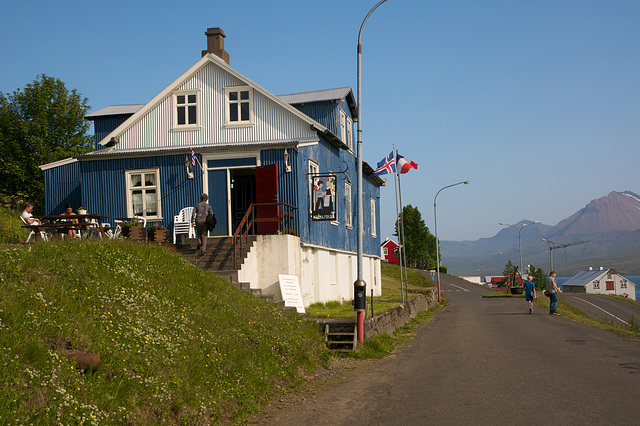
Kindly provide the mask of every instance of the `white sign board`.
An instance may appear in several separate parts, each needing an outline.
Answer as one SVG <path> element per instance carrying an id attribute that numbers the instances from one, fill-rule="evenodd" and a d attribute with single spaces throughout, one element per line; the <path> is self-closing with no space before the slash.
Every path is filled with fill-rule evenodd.
<path id="1" fill-rule="evenodd" d="M 285 307 L 295 307 L 298 313 L 305 313 L 305 310 L 299 284 L 298 276 L 292 275 L 278 274 L 280 288 L 282 297 L 285 303 Z"/>

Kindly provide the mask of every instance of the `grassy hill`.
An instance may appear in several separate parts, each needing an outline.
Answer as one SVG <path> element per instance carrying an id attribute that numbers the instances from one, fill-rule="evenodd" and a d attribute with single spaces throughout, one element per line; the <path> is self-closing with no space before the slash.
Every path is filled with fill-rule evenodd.
<path id="1" fill-rule="evenodd" d="M 325 363 L 329 357 L 318 329 L 290 312 L 240 291 L 210 273 L 197 269 L 179 256 L 154 245 L 130 243 L 125 241 L 65 241 L 31 244 L 0 244 L 0 423 L 75 424 L 202 424 L 235 421 L 256 410 L 269 398 L 297 383 L 299 377 Z M 19 227 L 3 213 L 0 217 L 0 241 L 11 242 L 24 237 Z M 72 354 L 87 352 L 101 355 L 97 371 L 79 369 Z"/>

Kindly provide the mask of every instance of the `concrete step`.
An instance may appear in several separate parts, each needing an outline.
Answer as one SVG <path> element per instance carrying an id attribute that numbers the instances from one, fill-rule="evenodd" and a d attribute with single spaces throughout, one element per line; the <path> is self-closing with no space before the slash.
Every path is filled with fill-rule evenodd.
<path id="1" fill-rule="evenodd" d="M 178 245 L 176 250 L 182 255 L 191 263 L 205 270 L 216 271 L 233 269 L 241 266 L 256 239 L 255 237 L 249 237 L 243 249 L 239 250 L 235 262 L 232 259 L 232 255 L 233 249 L 231 245 L 232 240 L 231 237 L 213 237 L 207 238 L 206 253 L 202 254 L 197 247 L 197 239 L 190 238 L 184 240 L 184 244 Z"/>
<path id="2" fill-rule="evenodd" d="M 249 236 L 246 241 L 243 247 L 238 251 L 235 263 L 232 259 L 232 254 L 233 250 L 231 237 L 211 237 L 207 238 L 206 253 L 202 254 L 197 247 L 198 242 L 197 239 L 189 238 L 182 239 L 183 244 L 176 245 L 176 251 L 182 255 L 189 262 L 202 269 L 212 272 L 221 278 L 229 282 L 241 290 L 250 293 L 254 296 L 276 303 L 281 304 L 284 309 L 284 302 L 273 302 L 273 295 L 263 295 L 261 289 L 254 289 L 250 288 L 250 283 L 246 282 L 239 282 L 238 275 L 238 270 L 246 258 L 254 243 L 258 239 L 254 236 Z"/>
<path id="3" fill-rule="evenodd" d="M 325 341 L 329 349 L 336 351 L 348 352 L 354 350 L 357 345 L 357 333 L 355 320 L 335 320 L 325 323 Z"/>

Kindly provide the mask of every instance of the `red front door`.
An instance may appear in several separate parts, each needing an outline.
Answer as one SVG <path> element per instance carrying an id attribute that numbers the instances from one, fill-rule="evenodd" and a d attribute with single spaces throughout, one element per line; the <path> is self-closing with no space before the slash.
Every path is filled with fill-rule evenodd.
<path id="1" fill-rule="evenodd" d="M 272 204 L 270 205 L 256 206 L 256 210 L 257 234 L 276 234 L 278 230 L 279 209 L 277 204 L 278 202 L 278 176 L 277 163 L 270 165 L 257 167 L 255 172 L 256 190 L 256 204 Z"/>

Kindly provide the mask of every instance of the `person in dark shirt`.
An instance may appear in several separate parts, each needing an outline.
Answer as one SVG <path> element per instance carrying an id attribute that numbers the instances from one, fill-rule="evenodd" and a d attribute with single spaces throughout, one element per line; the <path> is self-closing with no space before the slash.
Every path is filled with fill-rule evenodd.
<path id="1" fill-rule="evenodd" d="M 193 211 L 191 222 L 192 228 L 195 224 L 198 240 L 198 244 L 196 250 L 200 249 L 201 254 L 205 254 L 206 250 L 207 236 L 206 219 L 209 214 L 213 215 L 213 211 L 211 205 L 207 203 L 208 195 L 204 193 L 200 195 L 201 202 L 196 205 Z"/>

